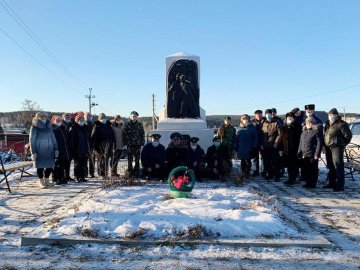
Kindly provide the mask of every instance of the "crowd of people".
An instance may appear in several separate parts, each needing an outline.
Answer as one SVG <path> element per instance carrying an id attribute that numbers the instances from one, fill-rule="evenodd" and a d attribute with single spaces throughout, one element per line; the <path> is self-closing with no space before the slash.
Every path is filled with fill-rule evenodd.
<path id="1" fill-rule="evenodd" d="M 51 185 L 49 178 L 52 172 L 53 184 L 65 184 L 71 180 L 78 182 L 87 182 L 86 178 L 95 177 L 95 168 L 100 179 L 119 176 L 118 163 L 125 150 L 127 155 L 129 177 L 145 177 L 149 179 L 165 179 L 171 170 L 179 166 L 186 166 L 194 170 L 197 181 L 206 178 L 214 178 L 224 180 L 229 176 L 233 166 L 232 159 L 237 158 L 241 160 L 240 176 L 247 178 L 260 176 L 268 180 L 280 181 L 286 167 L 288 180 L 283 184 L 291 186 L 298 180 L 305 180 L 304 188 L 315 188 L 318 180 L 318 164 L 322 151 L 324 151 L 329 171 L 327 188 L 331 188 L 335 191 L 344 191 L 344 164 L 343 159 L 344 149 L 351 140 L 352 134 L 347 123 L 343 121 L 335 107 L 328 112 L 328 119 L 325 124 L 314 114 L 315 104 L 305 105 L 304 111 L 296 108 L 286 114 L 284 120 L 279 117 L 275 108 L 265 110 L 265 114 L 260 110 L 256 110 L 252 120 L 248 114 L 241 115 L 238 129 L 232 125 L 231 117 L 227 116 L 213 138 L 213 143 L 205 152 L 199 144 L 199 138 L 175 132 L 170 135 L 171 143 L 166 147 L 161 144 L 161 134 L 152 134 L 150 142 L 145 145 L 145 133 L 142 123 L 138 121 L 138 114 L 135 110 L 131 112 L 129 121 L 125 123 L 120 116 L 116 114 L 110 122 L 104 113 L 99 114 L 96 121 L 90 113 L 54 115 L 50 119 L 45 112 L 38 112 L 33 119 L 30 134 L 30 148 L 34 165 L 37 169 L 39 187 L 45 188 Z M 74 180 L 70 176 L 70 164 L 74 160 Z M 260 160 L 262 160 L 264 170 L 260 171 Z M 255 169 L 251 176 L 252 165 Z"/>

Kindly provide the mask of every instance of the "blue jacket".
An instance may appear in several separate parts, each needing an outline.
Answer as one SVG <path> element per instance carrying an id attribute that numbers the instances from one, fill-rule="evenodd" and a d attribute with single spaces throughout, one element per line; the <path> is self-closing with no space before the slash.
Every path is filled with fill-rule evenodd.
<path id="1" fill-rule="evenodd" d="M 161 165 L 159 166 L 164 166 L 165 164 L 166 153 L 165 152 L 165 147 L 161 144 L 160 144 L 156 147 L 153 146 L 151 142 L 150 142 L 143 147 L 141 154 L 141 161 L 143 168 L 154 167 L 156 163 L 157 164 Z"/>
<path id="2" fill-rule="evenodd" d="M 251 124 L 247 126 L 244 126 L 241 122 L 240 127 L 240 129 L 238 130 L 236 135 L 234 149 L 237 153 L 238 158 L 243 159 L 251 159 L 252 155 L 252 151 L 254 151 L 258 146 L 258 132 L 256 127 Z"/>
<path id="3" fill-rule="evenodd" d="M 316 125 L 313 125 L 311 129 L 306 129 L 308 128 L 304 127 L 301 135 L 299 147 L 298 152 L 298 156 L 303 157 L 309 158 L 313 158 L 315 155 L 319 157 L 321 155 L 322 141 L 320 137 L 318 129 Z"/>
<path id="4" fill-rule="evenodd" d="M 30 130 L 30 146 L 32 154 L 37 154 L 36 160 L 34 160 L 34 168 L 53 168 L 55 165 L 54 157 L 55 159 L 55 151 L 58 151 L 58 148 L 55 136 L 53 130 L 51 126 L 51 123 L 48 119 L 45 124 L 37 118 L 33 118 L 32 122 L 32 126 Z"/>

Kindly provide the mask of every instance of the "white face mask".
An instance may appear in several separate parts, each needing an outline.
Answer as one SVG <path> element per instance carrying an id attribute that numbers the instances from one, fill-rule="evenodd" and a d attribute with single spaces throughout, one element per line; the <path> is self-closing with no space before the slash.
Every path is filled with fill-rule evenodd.
<path id="1" fill-rule="evenodd" d="M 308 117 L 313 115 L 313 112 L 306 112 L 306 114 Z"/>
<path id="2" fill-rule="evenodd" d="M 191 145 L 191 149 L 194 150 L 196 150 L 197 146 L 198 145 Z"/>
<path id="3" fill-rule="evenodd" d="M 250 122 L 249 121 L 248 119 L 244 119 L 243 121 L 242 119 L 242 123 L 245 125 L 246 125 Z"/>
<path id="4" fill-rule="evenodd" d="M 287 118 L 286 123 L 289 125 L 294 122 L 294 119 L 290 118 Z"/>
<path id="5" fill-rule="evenodd" d="M 121 121 L 116 121 L 117 124 L 121 124 Z"/>
<path id="6" fill-rule="evenodd" d="M 56 122 L 56 126 L 60 127 L 62 124 L 61 122 Z"/>

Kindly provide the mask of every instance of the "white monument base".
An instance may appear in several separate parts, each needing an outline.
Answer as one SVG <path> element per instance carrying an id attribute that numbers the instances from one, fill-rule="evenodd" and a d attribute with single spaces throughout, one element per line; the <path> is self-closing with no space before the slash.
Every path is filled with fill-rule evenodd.
<path id="1" fill-rule="evenodd" d="M 166 148 L 171 141 L 170 136 L 173 132 L 177 132 L 183 135 L 187 134 L 193 137 L 199 137 L 199 144 L 204 150 L 206 153 L 207 148 L 213 144 L 212 140 L 214 135 L 214 129 L 208 129 L 205 121 L 200 119 L 179 119 L 165 118 L 158 122 L 157 130 L 151 130 L 150 134 L 159 134 L 162 136 L 160 141 Z"/>

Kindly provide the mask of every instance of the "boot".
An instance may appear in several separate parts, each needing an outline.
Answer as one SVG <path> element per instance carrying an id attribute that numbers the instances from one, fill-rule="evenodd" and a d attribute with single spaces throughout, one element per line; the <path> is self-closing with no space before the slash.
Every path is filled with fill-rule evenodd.
<path id="1" fill-rule="evenodd" d="M 43 178 L 39 178 L 38 181 L 38 183 L 39 187 L 43 189 L 47 187 L 46 186 L 44 182 L 44 179 Z"/>
<path id="2" fill-rule="evenodd" d="M 55 185 L 51 182 L 50 184 L 49 178 L 44 178 L 44 183 L 46 187 L 51 187 Z"/>

